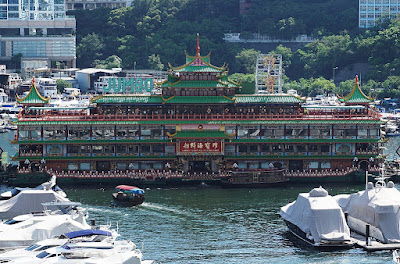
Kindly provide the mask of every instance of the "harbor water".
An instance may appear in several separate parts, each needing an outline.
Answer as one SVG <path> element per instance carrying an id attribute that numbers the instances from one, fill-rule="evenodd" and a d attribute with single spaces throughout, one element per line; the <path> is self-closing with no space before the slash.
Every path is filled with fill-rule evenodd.
<path id="1" fill-rule="evenodd" d="M 358 248 L 332 252 L 326 252 L 315 250 L 302 244 L 292 237 L 278 214 L 280 207 L 295 200 L 299 192 L 307 192 L 318 186 L 308 185 L 280 188 L 254 189 L 227 189 L 205 186 L 178 188 L 155 188 L 146 190 L 146 199 L 143 205 L 131 208 L 121 207 L 112 207 L 111 202 L 111 194 L 113 190 L 109 187 L 89 186 L 64 188 L 68 196 L 71 200 L 80 202 L 89 210 L 90 218 L 95 219 L 98 224 L 104 224 L 111 223 L 114 227 L 118 224 L 119 231 L 123 239 L 131 239 L 142 251 L 145 259 L 153 259 L 160 263 L 319 263 L 392 263 L 392 256 L 390 251 L 374 252 L 370 253 Z M 352 193 L 363 189 L 364 185 L 330 185 L 324 186 L 332 196 L 339 193 Z M 15 151 L 14 147 L 10 145 L 8 139 L 13 137 L 12 133 L 0 134 L 0 146 L 12 155 Z M 387 145 L 387 152 L 391 158 L 396 158 L 394 154 L 400 142 L 399 138 L 392 138 Z"/>

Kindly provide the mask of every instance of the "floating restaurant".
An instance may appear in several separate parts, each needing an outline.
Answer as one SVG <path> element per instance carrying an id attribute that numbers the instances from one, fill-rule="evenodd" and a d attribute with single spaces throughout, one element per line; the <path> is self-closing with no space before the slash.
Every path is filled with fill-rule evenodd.
<path id="1" fill-rule="evenodd" d="M 40 182 L 44 179 L 36 175 L 56 174 L 61 182 L 119 182 L 128 184 L 130 180 L 137 184 L 141 182 L 166 184 L 176 182 L 232 180 L 232 172 L 239 172 L 250 176 L 244 180 L 250 183 L 256 183 L 262 180 L 264 172 L 281 171 L 280 177 L 290 181 L 344 181 L 353 182 L 361 179 L 362 170 L 374 170 L 380 158 L 379 147 L 381 141 L 379 115 L 370 105 L 374 99 L 365 95 L 360 88 L 357 78 L 353 89 L 347 96 L 340 98 L 342 106 L 312 107 L 302 106 L 306 99 L 288 94 L 237 94 L 242 86 L 228 79 L 228 66 L 217 67 L 211 64 L 210 55 L 201 56 L 198 42 L 195 56 L 186 55 L 186 63 L 178 67 L 170 67 L 167 80 L 157 85 L 162 91 L 162 95 L 106 94 L 93 98 L 90 107 L 60 108 L 48 106 L 49 99 L 40 95 L 34 84 L 26 97 L 17 99 L 23 108 L 18 117 L 18 130 L 13 142 L 20 147 L 13 160 L 19 162 L 19 168 L 15 178 L 18 182 Z"/>

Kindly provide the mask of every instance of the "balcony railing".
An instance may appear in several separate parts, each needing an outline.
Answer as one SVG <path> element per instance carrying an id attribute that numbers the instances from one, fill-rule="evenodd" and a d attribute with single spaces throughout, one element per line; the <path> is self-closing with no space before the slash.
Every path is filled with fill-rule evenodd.
<path id="1" fill-rule="evenodd" d="M 18 116 L 18 121 L 127 121 L 156 120 L 240 120 L 326 120 L 340 119 L 351 120 L 379 120 L 379 116 L 378 113 L 372 110 L 368 110 L 368 112 L 358 113 L 353 113 L 350 111 L 343 112 L 329 111 L 311 111 L 307 113 L 279 113 L 275 114 L 257 113 L 235 113 L 209 114 L 199 113 L 163 114 L 154 112 L 143 114 L 144 113 L 132 114 L 96 114 L 78 113 L 74 112 L 70 113 L 66 112 L 58 113 L 45 113 L 38 115 L 22 114 Z"/>

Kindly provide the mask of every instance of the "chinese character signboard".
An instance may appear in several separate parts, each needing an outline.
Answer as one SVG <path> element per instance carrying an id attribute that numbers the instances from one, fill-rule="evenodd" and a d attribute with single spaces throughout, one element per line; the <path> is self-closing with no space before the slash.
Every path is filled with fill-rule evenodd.
<path id="1" fill-rule="evenodd" d="M 205 154 L 222 155 L 223 153 L 223 145 L 221 141 L 197 141 L 189 142 L 185 141 L 183 142 L 178 142 L 178 155 L 181 154 L 191 155 L 192 154 Z"/>

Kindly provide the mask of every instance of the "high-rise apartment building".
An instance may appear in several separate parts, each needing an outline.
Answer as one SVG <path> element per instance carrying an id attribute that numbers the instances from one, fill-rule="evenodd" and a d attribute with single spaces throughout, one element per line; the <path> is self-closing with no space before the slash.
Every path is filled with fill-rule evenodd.
<path id="1" fill-rule="evenodd" d="M 400 12 L 400 0 L 359 0 L 359 28 L 367 28 L 375 26 L 377 21 L 382 17 L 387 16 L 390 18 L 397 16 Z"/>
<path id="2" fill-rule="evenodd" d="M 66 15 L 65 4 L 65 0 L 0 0 L 0 60 L 5 62 L 20 54 L 22 55 L 21 60 L 22 70 L 29 70 L 28 67 L 35 67 L 38 65 L 50 67 L 52 62 L 64 62 L 66 66 L 72 67 L 76 67 L 76 39 L 75 34 L 76 26 L 76 22 L 75 18 Z"/>

